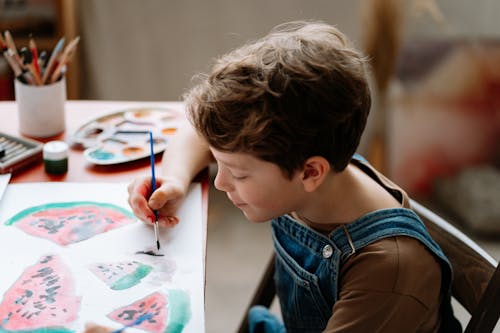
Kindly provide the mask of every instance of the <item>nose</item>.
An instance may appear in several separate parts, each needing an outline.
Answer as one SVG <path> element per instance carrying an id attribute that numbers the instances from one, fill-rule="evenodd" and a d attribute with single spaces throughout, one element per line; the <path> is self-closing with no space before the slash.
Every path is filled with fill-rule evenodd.
<path id="1" fill-rule="evenodd" d="M 225 172 L 223 168 L 218 168 L 216 176 L 214 180 L 214 184 L 215 188 L 221 191 L 228 192 L 230 191 L 232 187 L 229 181 L 229 176 L 228 178 L 227 172 Z"/>

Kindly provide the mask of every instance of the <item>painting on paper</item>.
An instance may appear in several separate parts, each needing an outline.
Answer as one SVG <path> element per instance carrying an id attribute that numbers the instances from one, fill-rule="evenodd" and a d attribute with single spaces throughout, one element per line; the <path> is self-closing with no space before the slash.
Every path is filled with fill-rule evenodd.
<path id="1" fill-rule="evenodd" d="M 135 218 L 130 212 L 118 206 L 110 204 L 95 202 L 61 202 L 46 204 L 25 209 L 15 215 L 5 222 L 6 225 L 14 225 L 27 233 L 37 237 L 45 238 L 63 246 L 85 240 L 96 235 L 134 222 Z"/>
<path id="2" fill-rule="evenodd" d="M 0 332 L 32 331 L 39 330 L 45 332 L 71 332 L 64 327 L 76 320 L 80 306 L 80 298 L 74 294 L 74 282 L 66 266 L 57 255 L 45 255 L 34 265 L 27 268 L 11 288 L 6 291 L 0 304 Z"/>
<path id="3" fill-rule="evenodd" d="M 131 304 L 118 309 L 108 315 L 109 318 L 124 325 L 130 325 L 135 322 L 142 316 L 148 315 L 147 320 L 142 321 L 139 325 L 135 326 L 145 331 L 153 333 L 157 332 L 172 333 L 182 332 L 184 328 L 191 318 L 190 301 L 189 295 L 184 290 L 169 290 L 167 294 L 160 292 L 156 292 L 141 299 Z"/>
<path id="4" fill-rule="evenodd" d="M 127 202 L 127 184 L 91 183 L 24 183 L 8 185 L 0 205 L 0 251 L 11 254 L 0 256 L 2 279 L 0 286 L 0 332 L 27 332 L 66 333 L 83 331 L 86 323 L 92 322 L 115 329 L 131 325 L 127 332 L 176 332 L 195 333 L 204 332 L 204 240 L 201 185 L 196 184 L 192 186 L 178 211 L 179 223 L 176 227 L 160 229 L 159 236 L 164 256 L 152 256 L 138 253 L 154 244 L 155 238 L 152 226 L 138 222 L 131 212 Z"/>

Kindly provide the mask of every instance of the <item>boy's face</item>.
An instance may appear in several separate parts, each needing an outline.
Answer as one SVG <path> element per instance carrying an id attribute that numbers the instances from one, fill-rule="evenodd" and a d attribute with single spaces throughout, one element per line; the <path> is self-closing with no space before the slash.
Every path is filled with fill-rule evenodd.
<path id="1" fill-rule="evenodd" d="M 304 191 L 300 179 L 300 172 L 297 172 L 291 180 L 287 179 L 283 174 L 280 168 L 275 164 L 261 160 L 248 154 L 238 153 L 226 153 L 210 148 L 218 165 L 218 171 L 214 183 L 215 187 L 219 190 L 224 191 L 235 206 L 242 210 L 248 220 L 255 222 L 264 222 L 276 217 L 296 210 L 301 202 L 300 195 Z"/>

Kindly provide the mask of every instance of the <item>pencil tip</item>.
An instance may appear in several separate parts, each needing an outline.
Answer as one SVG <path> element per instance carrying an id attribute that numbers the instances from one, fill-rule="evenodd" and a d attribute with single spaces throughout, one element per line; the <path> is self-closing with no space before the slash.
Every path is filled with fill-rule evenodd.
<path id="1" fill-rule="evenodd" d="M 157 241 L 157 249 L 160 250 L 160 243 L 161 242 Z"/>

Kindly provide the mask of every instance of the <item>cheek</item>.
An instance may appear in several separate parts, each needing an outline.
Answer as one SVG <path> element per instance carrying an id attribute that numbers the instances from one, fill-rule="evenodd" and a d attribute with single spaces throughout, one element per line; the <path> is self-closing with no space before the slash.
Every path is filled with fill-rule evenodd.
<path id="1" fill-rule="evenodd" d="M 234 192 L 240 201 L 242 201 L 247 204 L 254 204 L 259 202 L 261 197 L 261 193 L 255 188 L 250 186 L 241 185 L 237 185 L 235 186 L 235 190 Z"/>
<path id="2" fill-rule="evenodd" d="M 269 187 L 264 184 L 256 185 L 255 186 L 241 187 L 236 190 L 240 198 L 246 203 L 257 208 L 271 209 L 277 205 L 282 194 L 280 190 L 273 187 Z"/>
<path id="3" fill-rule="evenodd" d="M 247 219 L 253 222 L 265 222 L 284 214 L 289 212 L 286 209 L 286 203 L 281 201 L 281 196 L 277 195 L 271 195 L 267 192 L 260 193 L 245 193 L 241 198 L 246 204 L 246 206 L 240 208 L 243 212 Z"/>

